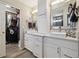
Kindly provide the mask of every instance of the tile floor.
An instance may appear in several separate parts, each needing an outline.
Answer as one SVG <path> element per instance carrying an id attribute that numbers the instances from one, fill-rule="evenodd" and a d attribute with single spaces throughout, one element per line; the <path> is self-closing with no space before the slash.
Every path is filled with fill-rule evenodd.
<path id="1" fill-rule="evenodd" d="M 18 47 L 18 44 L 9 44 L 6 46 L 7 50 L 6 52 L 7 54 L 6 58 L 35 58 L 35 56 L 29 51 L 25 49 L 24 50 L 20 50 Z"/>
<path id="2" fill-rule="evenodd" d="M 17 58 L 36 58 L 32 53 L 27 50 L 26 51 L 26 52 L 16 57 Z"/>

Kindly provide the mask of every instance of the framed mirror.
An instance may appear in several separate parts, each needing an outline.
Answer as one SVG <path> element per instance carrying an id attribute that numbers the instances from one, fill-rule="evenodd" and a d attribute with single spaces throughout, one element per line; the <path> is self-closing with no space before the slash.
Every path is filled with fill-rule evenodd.
<path id="1" fill-rule="evenodd" d="M 56 27 L 61 26 L 63 26 L 63 15 L 59 15 L 61 16 L 57 16 L 53 17 L 53 22 L 52 26 L 58 26 Z"/>
<path id="2" fill-rule="evenodd" d="M 69 9 L 68 11 L 69 7 L 69 4 L 72 3 L 72 6 L 74 4 L 75 0 L 71 1 L 73 0 L 64 0 L 58 1 L 60 0 L 54 0 L 53 2 L 52 0 L 50 11 L 51 19 L 50 23 L 51 22 L 50 26 L 51 24 L 51 30 L 54 29 L 59 29 L 60 25 L 62 28 L 63 29 L 64 29 L 68 27 L 69 27 L 70 23 L 69 16 L 69 11 L 68 13 Z"/>
<path id="3" fill-rule="evenodd" d="M 63 5 L 64 7 L 63 3 L 57 3 L 59 4 L 51 5 L 51 12 L 50 10 L 51 14 L 51 30 L 54 29 L 58 29 L 59 27 L 63 27 L 64 26 L 63 21 L 64 23 L 63 18 L 64 20 L 63 9 Z M 54 3 L 53 1 L 52 3 Z"/>

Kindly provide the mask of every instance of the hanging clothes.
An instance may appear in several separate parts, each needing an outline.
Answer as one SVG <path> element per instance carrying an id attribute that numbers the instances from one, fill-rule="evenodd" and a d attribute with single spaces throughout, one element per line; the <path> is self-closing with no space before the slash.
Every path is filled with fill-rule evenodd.
<path id="1" fill-rule="evenodd" d="M 77 22 L 78 21 L 78 17 L 76 16 L 75 12 L 72 12 L 70 19 L 71 22 Z"/>
<path id="2" fill-rule="evenodd" d="M 73 22 L 77 22 L 78 20 L 78 16 L 77 18 L 78 13 L 76 12 L 78 12 L 76 6 L 76 2 L 75 2 L 69 15 L 70 15 L 70 21 Z"/>

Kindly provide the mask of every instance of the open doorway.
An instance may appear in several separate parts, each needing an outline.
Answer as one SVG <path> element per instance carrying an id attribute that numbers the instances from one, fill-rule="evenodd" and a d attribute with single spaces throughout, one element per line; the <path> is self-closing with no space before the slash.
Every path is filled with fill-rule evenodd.
<path id="1" fill-rule="evenodd" d="M 11 55 L 16 53 L 17 51 L 18 53 L 19 47 L 18 46 L 20 38 L 20 20 L 19 13 L 20 15 L 20 10 L 17 10 L 16 13 L 11 12 L 7 11 L 6 12 L 6 51 L 7 57 L 11 57 Z"/>

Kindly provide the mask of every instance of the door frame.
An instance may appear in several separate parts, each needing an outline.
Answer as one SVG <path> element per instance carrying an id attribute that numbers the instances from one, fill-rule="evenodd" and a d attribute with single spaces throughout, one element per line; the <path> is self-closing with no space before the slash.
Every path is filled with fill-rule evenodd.
<path id="1" fill-rule="evenodd" d="M 14 13 L 9 11 L 5 11 L 5 34 L 6 34 L 7 22 L 7 13 L 9 13 L 17 15 L 17 13 Z M 19 19 L 19 36 L 18 47 L 19 49 L 19 45 L 20 37 L 20 16 Z M 6 42 L 6 37 L 5 40 Z"/>

